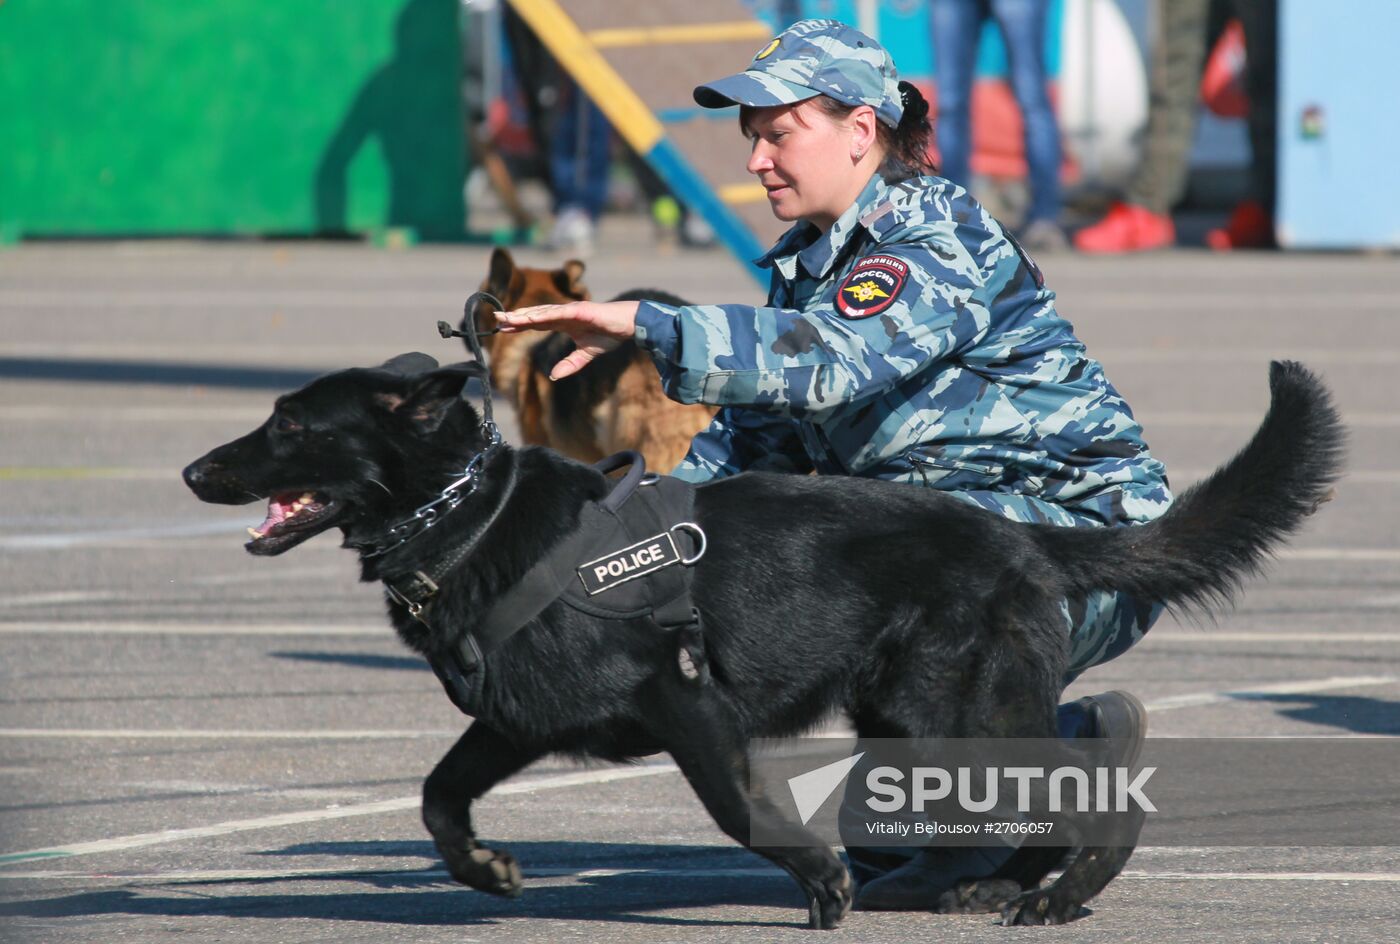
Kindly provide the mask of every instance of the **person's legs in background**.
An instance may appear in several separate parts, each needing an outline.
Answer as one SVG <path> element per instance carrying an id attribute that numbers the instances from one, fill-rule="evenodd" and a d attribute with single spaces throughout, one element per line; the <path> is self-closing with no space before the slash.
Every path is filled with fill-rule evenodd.
<path id="1" fill-rule="evenodd" d="M 971 97 L 980 28 L 985 16 L 984 0 L 931 0 L 929 6 L 937 88 L 937 112 L 934 128 L 940 158 L 939 175 L 966 188 L 971 186 L 970 158 L 972 149 L 971 128 Z"/>
<path id="2" fill-rule="evenodd" d="M 1123 201 L 1113 204 L 1104 220 L 1075 234 L 1074 247 L 1088 253 L 1132 252 L 1173 246 L 1176 236 L 1169 211 L 1184 193 L 1188 170 L 1188 159 L 1194 136 L 1201 78 L 1211 31 L 1212 0 L 1173 0 L 1157 3 L 1156 40 L 1153 49 L 1149 89 L 1148 123 L 1142 159 Z"/>
<path id="3" fill-rule="evenodd" d="M 1233 0 L 1233 8 L 1243 27 L 1246 50 L 1245 84 L 1249 100 L 1248 128 L 1251 151 L 1251 196 L 1236 207 L 1225 227 L 1207 232 L 1207 243 L 1214 249 L 1267 248 L 1275 245 L 1274 223 L 1277 165 L 1277 142 L 1276 138 L 1278 79 L 1277 70 L 1278 0 Z"/>
<path id="4" fill-rule="evenodd" d="M 572 81 L 565 78 L 561 80 L 559 102 L 550 155 L 550 169 L 555 201 L 555 220 L 550 242 L 554 249 L 587 252 L 591 247 L 593 232 L 607 199 L 610 134 L 610 126 L 604 115 Z"/>
<path id="5" fill-rule="evenodd" d="M 1010 85 L 1022 114 L 1031 203 L 1019 231 L 1019 239 L 1029 250 L 1050 251 L 1067 248 L 1067 239 L 1059 225 L 1061 148 L 1058 125 L 1047 90 L 1047 76 L 1044 51 L 1049 0 L 991 0 L 991 10 L 1004 36 L 1008 55 Z"/>
<path id="6" fill-rule="evenodd" d="M 1015 851 L 1013 847 L 867 847 L 847 845 L 846 856 L 858 886 L 857 907 L 868 910 L 923 910 L 933 907 L 940 895 L 962 880 L 991 876 Z M 1081 602 L 1066 601 L 1064 610 L 1071 643 L 1066 685 L 1084 670 L 1119 656 L 1144 636 L 1160 614 L 1162 608 L 1142 604 L 1125 594 L 1104 592 Z M 1146 734 L 1146 714 L 1139 701 L 1125 692 L 1110 692 L 1059 705 L 1056 725 L 1061 738 L 1107 738 L 1139 744 Z M 985 491 L 953 491 L 947 493 L 1019 522 L 1084 527 L 1104 526 L 1095 519 L 1031 496 Z M 863 816 L 848 790 L 842 817 L 858 823 Z"/>

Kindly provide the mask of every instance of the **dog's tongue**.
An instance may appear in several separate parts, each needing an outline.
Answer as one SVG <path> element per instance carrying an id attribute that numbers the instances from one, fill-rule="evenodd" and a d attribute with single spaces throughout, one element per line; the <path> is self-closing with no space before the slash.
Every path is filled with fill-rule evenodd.
<path id="1" fill-rule="evenodd" d="M 265 520 L 255 528 L 250 529 L 250 533 L 256 532 L 257 535 L 265 535 L 271 528 L 285 520 L 290 516 L 292 506 L 299 496 L 288 494 L 273 496 L 269 499 L 268 511 Z"/>

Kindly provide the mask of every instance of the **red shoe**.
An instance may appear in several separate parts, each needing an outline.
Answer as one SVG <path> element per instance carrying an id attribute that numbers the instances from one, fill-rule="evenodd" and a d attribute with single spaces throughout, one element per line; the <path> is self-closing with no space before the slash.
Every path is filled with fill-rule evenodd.
<path id="1" fill-rule="evenodd" d="M 1275 244 L 1272 220 L 1258 201 L 1248 200 L 1236 205 L 1225 227 L 1208 230 L 1206 237 L 1207 246 L 1217 251 L 1253 248 L 1272 248 Z"/>
<path id="2" fill-rule="evenodd" d="M 1126 253 L 1171 247 L 1175 242 L 1175 228 L 1170 216 L 1156 213 L 1144 207 L 1123 202 L 1115 202 L 1101 221 L 1076 233 L 1073 241 L 1076 248 L 1083 253 Z"/>

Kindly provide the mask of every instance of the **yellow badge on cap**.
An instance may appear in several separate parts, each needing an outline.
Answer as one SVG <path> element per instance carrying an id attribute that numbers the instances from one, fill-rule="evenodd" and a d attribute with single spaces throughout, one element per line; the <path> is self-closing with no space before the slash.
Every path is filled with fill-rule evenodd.
<path id="1" fill-rule="evenodd" d="M 754 61 L 758 61 L 763 59 L 770 55 L 780 45 L 780 38 L 775 38 L 754 57 Z"/>

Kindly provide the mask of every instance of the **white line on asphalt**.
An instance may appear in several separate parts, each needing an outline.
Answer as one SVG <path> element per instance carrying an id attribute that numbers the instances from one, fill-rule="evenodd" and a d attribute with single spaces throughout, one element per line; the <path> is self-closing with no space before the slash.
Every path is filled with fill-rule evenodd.
<path id="1" fill-rule="evenodd" d="M 116 422 L 182 422 L 199 423 L 224 420 L 258 423 L 266 419 L 272 409 L 269 401 L 255 407 L 213 406 L 148 406 L 94 407 L 89 404 L 58 405 L 54 404 L 0 405 L 0 419 L 11 421 L 49 421 L 69 423 L 80 422 L 104 425 Z"/>
<path id="2" fill-rule="evenodd" d="M 252 583 L 261 585 L 275 582 L 298 581 L 349 574 L 348 567 L 305 567 L 232 574 L 214 574 L 171 580 L 169 586 L 177 588 L 184 586 L 222 586 Z M 0 596 L 0 609 L 12 607 L 43 606 L 58 604 L 92 602 L 110 602 L 154 599 L 150 591 L 125 589 L 105 589 L 80 591 L 53 591 Z"/>
<path id="3" fill-rule="evenodd" d="M 1177 427 L 1192 429 L 1227 427 L 1231 428 L 1254 429 L 1262 422 L 1264 411 L 1263 407 L 1256 413 L 1212 411 L 1156 411 L 1137 409 L 1135 415 L 1149 433 L 1156 428 Z M 1400 427 L 1400 413 L 1360 411 L 1347 413 L 1342 418 L 1343 425 L 1351 429 L 1370 428 L 1391 428 Z"/>
<path id="4" fill-rule="evenodd" d="M 63 549 L 82 546 L 106 545 L 117 542 L 230 534 L 244 531 L 249 522 L 217 521 L 195 521 L 151 527 L 129 528 L 98 531 L 0 536 L 0 549 L 8 550 Z M 165 472 L 164 476 L 174 482 L 178 478 L 174 472 Z"/>
<path id="5" fill-rule="evenodd" d="M 1388 548 L 1322 548 L 1286 548 L 1274 555 L 1280 560 L 1301 561 L 1400 562 L 1400 549 Z"/>
<path id="6" fill-rule="evenodd" d="M 1343 689 L 1381 686 L 1400 682 L 1400 676 L 1335 676 L 1321 679 L 1291 681 L 1253 686 L 1246 689 L 1182 694 L 1160 698 L 1146 703 L 1147 710 L 1154 712 L 1217 704 L 1243 700 L 1262 699 L 1277 695 L 1302 694 Z"/>
<path id="7" fill-rule="evenodd" d="M 0 480 L 6 481 L 53 482 L 68 482 L 86 480 L 131 481 L 161 481 L 174 483 L 179 480 L 178 470 L 167 468 L 145 468 L 90 466 L 0 466 Z"/>
<path id="8" fill-rule="evenodd" d="M 1349 484 L 1400 484 L 1400 471 L 1388 470 L 1349 470 L 1344 472 L 1340 480 L 1340 484 L 1343 488 Z M 1180 486 L 1191 484 L 1214 472 L 1214 468 L 1199 468 L 1172 466 L 1169 470 L 1172 481 Z"/>
<path id="9" fill-rule="evenodd" d="M 166 406 L 144 405 L 97 407 L 84 403 L 65 405 L 46 403 L 0 405 L 0 419 L 16 421 L 55 421 L 103 424 L 115 422 L 183 422 L 234 421 L 261 423 L 270 413 L 270 404 L 262 402 L 265 396 L 255 406 Z M 1137 417 L 1147 429 L 1177 427 L 1192 429 L 1211 428 L 1230 428 L 1253 429 L 1261 423 L 1265 411 L 1262 406 L 1258 412 L 1136 410 Z M 1400 413 L 1357 411 L 1343 414 L 1342 423 L 1351 429 L 1400 427 Z"/>
<path id="10" fill-rule="evenodd" d="M 179 636 L 272 636 L 391 637 L 391 630 L 385 623 L 363 624 L 265 623 L 182 623 L 81 620 L 26 620 L 13 618 L 7 621 L 0 621 L 0 635 L 41 634 L 97 634 Z M 1347 643 L 1400 643 L 1400 632 L 1284 632 L 1216 631 L 1204 628 L 1198 634 L 1157 629 L 1145 638 L 1156 642 L 1188 645 L 1250 642 Z M 6 604 L 0 599 L 0 609 Z"/>
<path id="11" fill-rule="evenodd" d="M 1147 635 L 1146 639 L 1158 643 L 1188 644 L 1250 642 L 1344 643 L 1385 643 L 1400 642 L 1400 632 L 1218 632 L 1205 628 L 1198 634 L 1175 631 L 1165 632 L 1159 629 Z"/>
<path id="12" fill-rule="evenodd" d="M 102 621 L 46 621 L 24 621 L 0 622 L 0 634 L 47 634 L 52 633 L 138 635 L 180 635 L 203 636 L 234 635 L 259 636 L 329 636 L 393 638 L 393 631 L 386 623 L 364 624 L 256 623 L 225 623 L 211 622 L 199 624 L 180 623 Z"/>
<path id="13" fill-rule="evenodd" d="M 460 737 L 462 730 L 326 729 L 283 730 L 208 729 L 76 729 L 0 728 L 0 738 L 34 739 L 211 739 L 292 740 L 355 740 Z"/>
<path id="14" fill-rule="evenodd" d="M 0 866 L 24 862 L 62 858 L 122 850 L 180 841 L 311 822 L 396 812 L 418 808 L 422 797 L 416 795 L 348 806 L 339 806 L 226 822 L 207 826 L 168 830 L 24 851 L 0 855 Z M 493 788 L 492 795 L 527 793 L 673 773 L 678 769 L 671 762 L 630 767 L 588 770 L 512 782 Z"/>
<path id="15" fill-rule="evenodd" d="M 78 870 L 61 870 L 0 872 L 0 880 L 91 880 L 117 882 L 209 883 L 287 879 L 328 879 L 377 877 L 402 879 L 412 877 L 429 879 L 446 878 L 449 872 L 442 868 L 387 870 L 383 869 L 296 868 L 277 869 L 172 870 L 164 872 L 93 872 Z M 1220 881 L 1400 883 L 1400 872 L 1214 872 L 1126 870 L 1119 875 L 1119 879 L 1173 881 Z M 582 879 L 624 877 L 661 878 L 768 878 L 788 880 L 787 873 L 775 867 L 697 869 L 693 868 L 619 868 L 543 867 L 524 869 L 525 879 L 572 877 Z M 1138 854 L 1149 850 L 1139 847 Z"/>

